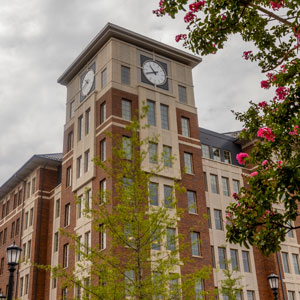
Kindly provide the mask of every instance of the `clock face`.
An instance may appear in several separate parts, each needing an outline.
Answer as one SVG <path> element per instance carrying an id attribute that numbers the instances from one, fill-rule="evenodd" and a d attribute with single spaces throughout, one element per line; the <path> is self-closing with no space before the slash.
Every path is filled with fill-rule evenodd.
<path id="1" fill-rule="evenodd" d="M 91 90 L 93 86 L 94 80 L 94 74 L 95 76 L 94 70 L 90 69 L 85 75 L 83 78 L 81 85 L 81 92 L 83 96 L 89 95 L 88 94 Z"/>
<path id="2" fill-rule="evenodd" d="M 149 81 L 155 85 L 163 85 L 166 81 L 167 77 L 165 71 L 162 66 L 158 63 L 154 61 L 150 60 L 146 61 L 145 61 L 143 65 L 143 72 L 145 76 Z"/>

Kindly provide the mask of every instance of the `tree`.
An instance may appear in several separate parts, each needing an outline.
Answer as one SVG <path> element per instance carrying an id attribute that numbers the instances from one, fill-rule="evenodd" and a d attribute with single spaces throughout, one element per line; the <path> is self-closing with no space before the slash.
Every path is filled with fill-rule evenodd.
<path id="1" fill-rule="evenodd" d="M 151 137 L 144 139 L 140 139 L 140 132 L 148 126 L 141 126 L 138 118 L 134 117 L 133 121 L 126 128 L 127 138 L 117 135 L 107 134 L 113 143 L 112 157 L 104 161 L 98 158 L 94 159 L 95 164 L 105 172 L 106 178 L 112 181 L 114 187 L 110 190 L 102 188 L 91 206 L 86 201 L 83 215 L 91 220 L 95 231 L 99 233 L 99 242 L 94 246 L 82 241 L 78 235 L 72 235 L 65 231 L 61 232 L 71 237 L 77 258 L 76 267 L 71 271 L 60 266 L 53 269 L 53 276 L 61 278 L 65 287 L 74 287 L 79 292 L 84 291 L 81 299 L 97 299 L 114 300 L 130 298 L 147 300 L 158 299 L 174 300 L 179 299 L 182 292 L 184 299 L 200 299 L 209 293 L 201 290 L 204 280 L 209 278 L 211 270 L 207 267 L 182 277 L 178 271 L 184 260 L 180 255 L 181 250 L 187 246 L 183 242 L 181 237 L 176 234 L 177 221 L 182 212 L 176 208 L 176 194 L 185 191 L 175 178 L 172 187 L 167 191 L 168 195 L 164 201 L 164 206 L 159 206 L 157 202 L 157 186 L 154 181 L 164 168 L 165 164 L 172 161 L 173 157 L 167 157 L 167 153 L 163 153 L 160 158 L 148 148 L 151 143 L 157 143 L 159 137 Z M 153 167 L 145 172 L 144 164 L 149 152 Z M 140 119 L 144 119 L 148 109 L 144 107 Z M 78 198 L 78 205 L 82 204 Z"/>
<path id="2" fill-rule="evenodd" d="M 273 99 L 258 103 L 250 102 L 250 108 L 244 113 L 236 113 L 236 118 L 244 123 L 244 128 L 240 136 L 241 141 L 253 141 L 253 149 L 247 153 L 241 153 L 238 157 L 239 161 L 247 166 L 257 168 L 246 179 L 247 186 L 241 189 L 240 195 L 233 195 L 236 201 L 229 206 L 228 210 L 231 221 L 227 226 L 227 241 L 246 245 L 254 245 L 266 255 L 278 251 L 288 231 L 299 228 L 294 222 L 298 215 L 299 187 L 300 178 L 299 133 L 300 61 L 297 56 L 300 46 L 300 2 L 296 0 L 204 0 L 191 3 L 187 0 L 161 0 L 159 4 L 160 8 L 154 11 L 155 15 L 162 16 L 167 14 L 174 18 L 179 11 L 187 11 L 183 21 L 187 23 L 187 34 L 180 34 L 175 37 L 176 41 L 183 41 L 184 46 L 196 53 L 204 55 L 213 54 L 223 47 L 229 36 L 233 34 L 240 34 L 243 40 L 247 42 L 252 41 L 256 47 L 256 53 L 249 51 L 243 52 L 243 58 L 257 63 L 266 74 L 266 80 L 261 81 L 261 87 L 266 89 L 275 88 L 275 94 Z"/>

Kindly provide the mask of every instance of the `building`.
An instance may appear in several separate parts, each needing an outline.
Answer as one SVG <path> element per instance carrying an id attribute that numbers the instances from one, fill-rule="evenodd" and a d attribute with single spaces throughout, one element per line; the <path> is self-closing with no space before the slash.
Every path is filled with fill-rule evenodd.
<path id="1" fill-rule="evenodd" d="M 74 196 L 92 198 L 100 188 L 112 189 L 113 182 L 91 163 L 91 158 L 97 156 L 104 160 L 111 155 L 111 142 L 105 135 L 106 131 L 126 135 L 124 128 L 130 121 L 136 110 L 140 110 L 144 102 L 149 105 L 148 122 L 151 126 L 140 133 L 143 138 L 151 134 L 160 134 L 160 140 L 155 150 L 159 154 L 166 146 L 178 159 L 172 167 L 156 178 L 160 195 L 164 195 L 164 186 L 172 185 L 174 177 L 180 178 L 182 183 L 196 202 L 196 206 L 189 210 L 188 195 L 180 195 L 178 205 L 187 211 L 178 222 L 177 232 L 189 237 L 191 227 L 195 238 L 202 241 L 199 255 L 190 254 L 191 262 L 179 267 L 178 272 L 187 273 L 191 270 L 210 264 L 221 269 L 228 267 L 222 260 L 231 258 L 233 265 L 238 267 L 243 279 L 244 290 L 239 299 L 273 299 L 266 277 L 272 272 L 279 273 L 276 257 L 264 258 L 254 248 L 246 249 L 237 245 L 226 245 L 224 220 L 231 193 L 238 190 L 243 183 L 243 174 L 247 172 L 237 162 L 235 157 L 245 145 L 241 145 L 233 133 L 219 134 L 199 127 L 193 92 L 192 69 L 201 62 L 199 58 L 112 24 L 107 24 L 59 78 L 58 82 L 67 88 L 66 117 L 62 155 L 35 155 L 0 188 L 0 209 L 2 213 L 0 223 L 0 288 L 5 291 L 8 280 L 4 256 L 6 247 L 14 240 L 23 248 L 23 255 L 40 264 L 61 265 L 71 269 L 76 263 L 75 253 L 70 244 L 70 238 L 59 234 L 59 228 L 63 227 L 66 231 L 80 235 L 89 246 L 99 244 L 99 235 L 95 233 L 89 220 L 81 216 Z M 62 289 L 61 282 L 50 278 L 50 274 L 22 262 L 18 268 L 16 286 L 17 294 L 20 299 L 59 299 L 63 297 L 75 297 L 76 289 Z M 283 249 L 284 283 L 291 295 L 289 299 L 300 299 L 300 286 L 296 282 L 298 275 L 295 265 L 298 260 L 299 245 L 297 237 L 289 237 Z M 223 274 L 214 267 L 213 276 L 205 282 L 205 290 L 220 285 Z M 293 272 L 287 268 L 292 260 L 294 264 Z M 150 168 L 151 161 L 143 167 Z M 207 221 L 205 214 L 211 216 Z M 283 265 L 279 262 L 280 271 Z"/>

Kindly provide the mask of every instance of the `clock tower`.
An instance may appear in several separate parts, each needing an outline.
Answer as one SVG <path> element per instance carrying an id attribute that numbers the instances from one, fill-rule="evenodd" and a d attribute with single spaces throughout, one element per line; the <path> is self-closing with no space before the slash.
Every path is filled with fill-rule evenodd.
<path id="1" fill-rule="evenodd" d="M 75 196 L 80 200 L 87 195 L 90 200 L 101 189 L 113 190 L 112 178 L 106 178 L 103 171 L 95 167 L 91 161 L 93 157 L 97 156 L 104 160 L 112 155 L 112 143 L 106 136 L 106 131 L 126 135 L 125 126 L 129 124 L 132 117 L 146 103 L 149 108 L 147 117 L 142 122 L 150 124 L 140 132 L 141 138 L 155 135 L 161 137 L 155 147 L 158 154 L 167 150 L 176 159 L 172 166 L 165 169 L 154 178 L 158 191 L 158 205 L 163 205 L 164 187 L 173 185 L 173 178 L 179 179 L 188 192 L 177 195 L 178 205 L 184 212 L 177 224 L 176 233 L 184 236 L 184 241 L 191 246 L 179 255 L 190 258 L 185 264 L 176 267 L 176 272 L 186 275 L 207 265 L 212 261 L 210 249 L 208 222 L 204 216 L 206 212 L 205 195 L 197 114 L 193 91 L 192 69 L 201 62 L 200 58 L 115 25 L 108 23 L 58 79 L 59 83 L 67 87 L 66 116 L 62 170 L 61 203 L 61 217 L 60 222 L 70 234 L 76 233 L 84 238 L 91 246 L 99 244 L 99 234 L 94 231 L 89 220 L 81 216 Z M 63 264 L 63 257 L 70 240 L 67 236 L 61 236 L 56 260 L 52 264 Z M 62 287 L 58 284 L 56 290 L 51 291 L 51 299 L 60 299 Z M 208 290 L 214 288 L 213 279 L 205 280 L 204 288 Z M 71 269 L 76 264 L 73 252 L 66 267 Z M 143 168 L 147 170 L 151 168 L 151 159 L 144 162 Z M 64 291 L 68 297 L 74 297 L 75 291 Z M 191 201 L 195 204 L 192 210 L 188 205 Z M 199 247 L 194 248 L 196 242 Z M 70 253 L 75 249 L 69 249 Z"/>

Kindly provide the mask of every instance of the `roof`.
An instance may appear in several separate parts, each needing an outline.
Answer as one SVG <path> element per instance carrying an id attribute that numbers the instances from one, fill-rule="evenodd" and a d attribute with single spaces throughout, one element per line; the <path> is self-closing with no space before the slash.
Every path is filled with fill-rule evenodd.
<path id="1" fill-rule="evenodd" d="M 220 138 L 223 139 L 230 141 L 235 142 L 237 141 L 237 137 L 234 137 L 231 135 L 223 133 L 219 133 L 203 128 L 199 127 L 199 132 L 201 136 L 202 133 L 213 136 L 220 139 Z"/>
<path id="2" fill-rule="evenodd" d="M 202 60 L 201 58 L 165 44 L 152 39 L 129 30 L 111 23 L 107 23 L 106 25 L 87 46 L 57 80 L 61 85 L 67 85 L 73 78 L 88 62 L 110 38 L 116 38 L 123 41 L 130 43 L 142 48 L 150 51 L 154 51 L 159 54 L 170 58 L 188 65 L 194 67 L 199 64 Z"/>
<path id="3" fill-rule="evenodd" d="M 34 155 L 16 172 L 0 187 L 0 199 L 14 188 L 30 174 L 33 170 L 42 165 L 47 166 L 57 167 L 61 165 L 62 159 L 62 153 L 54 153 L 52 154 L 40 154 Z"/>

